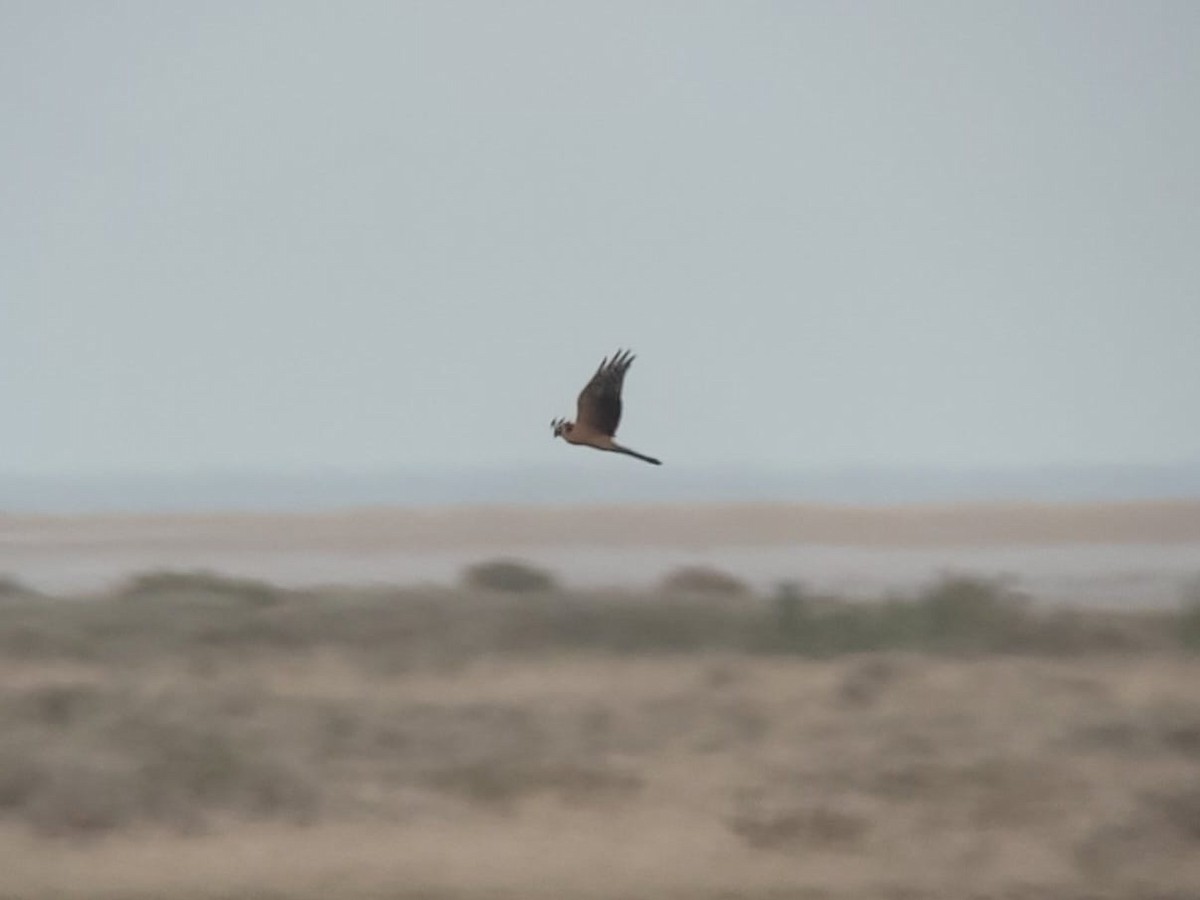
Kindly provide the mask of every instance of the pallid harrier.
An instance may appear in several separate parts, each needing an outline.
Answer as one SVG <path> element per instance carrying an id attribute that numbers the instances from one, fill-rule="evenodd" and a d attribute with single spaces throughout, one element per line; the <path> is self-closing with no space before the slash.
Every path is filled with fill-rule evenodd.
<path id="1" fill-rule="evenodd" d="M 570 444 L 583 445 L 606 451 L 622 453 L 655 465 L 661 465 L 660 460 L 636 452 L 613 441 L 623 411 L 621 394 L 625 375 L 634 358 L 633 354 L 620 350 L 609 361 L 606 357 L 578 397 L 576 422 L 572 423 L 562 419 L 555 419 L 551 421 L 554 437 L 561 437 Z"/>

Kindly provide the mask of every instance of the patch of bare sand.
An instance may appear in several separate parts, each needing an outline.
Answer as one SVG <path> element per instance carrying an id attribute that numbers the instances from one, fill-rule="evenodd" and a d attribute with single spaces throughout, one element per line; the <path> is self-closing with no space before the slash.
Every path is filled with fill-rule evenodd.
<path id="1" fill-rule="evenodd" d="M 26 839 L 7 840 L 0 897 L 31 898 L 209 898 L 248 897 L 309 898 L 502 898 L 767 897 L 795 888 L 798 880 L 818 895 L 827 888 L 863 897 L 873 885 L 922 882 L 915 863 L 898 860 L 908 877 L 898 880 L 896 871 L 843 856 L 822 855 L 798 861 L 750 850 L 718 824 L 669 813 L 596 815 L 555 811 L 536 817 L 419 827 L 326 826 L 303 830 L 246 826 L 220 835 L 186 841 L 161 835 L 119 839 L 62 853 Z"/>

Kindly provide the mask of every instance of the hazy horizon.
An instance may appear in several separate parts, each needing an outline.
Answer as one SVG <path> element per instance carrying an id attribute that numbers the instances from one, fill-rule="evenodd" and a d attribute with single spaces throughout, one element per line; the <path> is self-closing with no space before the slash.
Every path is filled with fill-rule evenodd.
<path id="1" fill-rule="evenodd" d="M 1200 302 L 1200 53 L 1200 5 L 1183 3 L 659 4 L 164 4 L 4 4 L 0 13 L 0 111 L 7 123 L 0 208 L 0 471 L 17 478 L 239 470 L 278 472 L 564 465 L 595 484 L 637 478 L 617 460 L 550 441 L 550 417 L 573 414 L 575 396 L 602 357 L 624 346 L 639 354 L 628 378 L 622 440 L 676 468 L 984 467 L 1169 463 L 1200 458 Z"/>
<path id="2" fill-rule="evenodd" d="M 122 473 L 63 476 L 13 476 L 0 473 L 0 513 L 136 513 L 205 511 L 302 512 L 374 507 L 601 505 L 640 503 L 810 503 L 878 506 L 989 502 L 1020 503 L 1080 503 L 1137 500 L 1187 500 L 1200 498 L 1200 461 L 1154 466 L 1128 465 L 991 467 L 816 467 L 796 469 L 728 465 L 654 468 L 638 465 L 615 466 L 601 478 L 583 477 L 570 461 L 561 459 L 548 464 L 466 467 L 419 467 L 367 470 L 311 469 L 306 471 L 220 470 L 192 473 Z"/>

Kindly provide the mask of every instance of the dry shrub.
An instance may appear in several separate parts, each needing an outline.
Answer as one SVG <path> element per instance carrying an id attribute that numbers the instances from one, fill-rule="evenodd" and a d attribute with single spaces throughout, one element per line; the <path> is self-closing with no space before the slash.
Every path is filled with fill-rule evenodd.
<path id="1" fill-rule="evenodd" d="M 35 830 L 46 836 L 79 836 L 108 831 L 133 822 L 136 818 L 134 791 L 137 785 L 130 772 L 119 766 L 111 767 L 100 762 L 92 763 L 81 760 L 72 760 L 38 774 L 38 789 L 25 797 L 25 817 Z"/>
<path id="2" fill-rule="evenodd" d="M 1178 860 L 1192 858 L 1200 851 L 1200 784 L 1193 779 L 1170 785 L 1141 791 L 1132 807 L 1116 820 L 1103 820 L 1088 830 L 1074 846 L 1075 861 L 1083 873 L 1094 880 L 1120 883 L 1151 882 L 1157 874 L 1175 869 Z M 1194 890 L 1181 893 L 1147 893 L 1146 896 L 1194 897 Z"/>
<path id="3" fill-rule="evenodd" d="M 300 820 L 315 813 L 320 785 L 302 765 L 286 718 L 248 723 L 264 699 L 249 688 L 239 689 L 236 695 L 181 684 L 160 695 L 143 692 L 116 680 L 106 685 L 33 685 L 0 693 L 0 816 L 25 822 L 41 833 L 52 835 L 84 835 L 151 822 L 189 831 L 201 827 L 213 814 Z"/>
<path id="4" fill-rule="evenodd" d="M 726 827 L 752 848 L 766 850 L 816 849 L 821 850 L 853 849 L 869 831 L 869 822 L 864 816 L 827 804 L 821 804 L 802 808 L 776 809 L 750 808 L 727 818 Z"/>
<path id="5" fill-rule="evenodd" d="M 843 677 L 838 688 L 838 697 L 842 703 L 855 708 L 867 708 L 875 705 L 890 687 L 903 678 L 908 673 L 908 667 L 903 659 L 887 655 L 872 655 L 851 666 Z"/>
<path id="6" fill-rule="evenodd" d="M 500 559 L 477 563 L 467 568 L 462 577 L 463 585 L 472 589 L 513 593 L 539 593 L 554 590 L 557 586 L 556 580 L 551 573 L 523 561 L 508 559 Z"/>
<path id="7" fill-rule="evenodd" d="M 1118 710 L 1108 715 L 1092 715 L 1072 727 L 1064 740 L 1064 747 L 1101 752 L 1135 758 L 1173 754 L 1188 760 L 1200 761 L 1200 706 L 1192 704 L 1165 703 L 1130 712 Z"/>
<path id="8" fill-rule="evenodd" d="M 786 581 L 777 585 L 773 600 L 776 630 L 784 641 L 794 643 L 801 640 L 811 623 L 812 617 L 811 601 L 803 585 L 792 581 Z"/>
<path id="9" fill-rule="evenodd" d="M 688 566 L 676 570 L 664 577 L 661 583 L 661 591 L 670 594 L 695 594 L 725 596 L 740 596 L 749 593 L 747 585 L 733 575 L 714 568 L 702 566 Z"/>
<path id="10" fill-rule="evenodd" d="M 890 596 L 876 602 L 854 602 L 806 594 L 796 584 L 783 584 L 777 589 L 773 603 L 775 631 L 772 647 L 819 656 L 870 651 L 907 649 L 955 653 L 1034 651 L 1041 639 L 1037 627 L 1037 618 L 1029 609 L 1026 598 L 1009 590 L 1000 582 L 957 576 L 943 577 L 912 597 Z"/>
<path id="11" fill-rule="evenodd" d="M 7 574 L 0 574 L 0 602 L 11 600 L 18 600 L 32 598 L 40 596 L 39 592 L 25 584 L 14 576 Z"/>
<path id="12" fill-rule="evenodd" d="M 928 588 L 915 601 L 915 612 L 924 620 L 921 624 L 926 639 L 935 646 L 952 646 L 959 649 L 1004 649 L 1018 644 L 1027 618 L 1028 599 L 1007 589 L 1001 581 L 951 575 L 941 579 Z"/>
<path id="13" fill-rule="evenodd" d="M 516 759 L 480 761 L 448 765 L 430 774 L 427 781 L 431 786 L 460 796 L 472 803 L 491 808 L 498 812 L 511 813 L 520 800 L 536 794 L 551 794 L 567 804 L 580 805 L 627 797 L 641 789 L 643 780 L 636 773 L 621 771 L 607 765 L 569 761 L 558 762 Z"/>
<path id="14" fill-rule="evenodd" d="M 427 669 L 450 671 L 482 656 L 582 650 L 640 654 L 692 652 L 795 653 L 819 658 L 863 652 L 1006 653 L 1070 656 L 1098 653 L 1125 655 L 1178 648 L 1184 614 L 1030 609 L 1023 598 L 992 582 L 950 578 L 913 595 L 858 602 L 805 593 L 794 587 L 782 587 L 772 600 L 711 591 L 613 592 L 555 590 L 549 574 L 517 562 L 501 560 L 471 568 L 468 589 L 317 588 L 300 591 L 206 573 L 156 572 L 137 577 L 120 594 L 78 602 L 65 598 L 16 598 L 0 604 L 0 655 L 17 660 L 53 659 L 91 664 L 118 662 L 130 669 L 183 659 L 195 673 L 218 672 L 228 660 L 250 653 L 348 653 L 363 667 L 383 675 Z M 845 696 L 868 703 L 871 690 L 865 681 Z"/>
<path id="15" fill-rule="evenodd" d="M 70 724 L 91 711 L 102 694 L 101 689 L 92 685 L 75 683 L 35 685 L 17 699 L 15 705 L 19 718 L 52 727 L 62 727 Z"/>
<path id="16" fill-rule="evenodd" d="M 232 577 L 205 570 L 178 571 L 160 570 L 134 575 L 118 591 L 117 597 L 127 600 L 206 598 L 216 598 L 258 606 L 271 605 L 282 595 L 279 589 L 269 583 L 254 579 Z"/>
<path id="17" fill-rule="evenodd" d="M 1200 576 L 1195 576 L 1185 585 L 1182 592 L 1180 608 L 1178 618 L 1178 629 L 1179 641 L 1184 648 L 1194 651 L 1200 651 Z"/>
<path id="18" fill-rule="evenodd" d="M 686 652 L 744 650 L 759 649 L 764 643 L 766 624 L 761 611 L 745 600 L 715 595 L 670 594 L 663 596 L 614 596 L 598 602 L 578 601 L 567 605 L 557 604 L 556 612 L 562 615 L 557 632 L 560 639 L 570 636 L 575 646 L 622 653 Z"/>
<path id="19" fill-rule="evenodd" d="M 1200 779 L 1172 786 L 1169 790 L 1154 791 L 1146 795 L 1144 802 L 1157 813 L 1179 838 L 1190 843 L 1195 843 L 1200 851 Z"/>
<path id="20" fill-rule="evenodd" d="M 1200 712 L 1194 711 L 1190 718 L 1173 720 L 1162 728 L 1161 735 L 1164 745 L 1171 750 L 1185 757 L 1200 761 Z"/>
<path id="21" fill-rule="evenodd" d="M 0 736 L 0 817 L 20 816 L 28 810 L 32 800 L 41 789 L 41 780 L 43 776 L 43 768 L 39 763 L 39 748 L 24 734 L 15 736 L 10 733 Z M 16 723 L 6 716 L 7 729 L 13 729 Z"/>
<path id="22" fill-rule="evenodd" d="M 981 829 L 1032 827 L 1083 796 L 1085 792 L 1071 770 L 1047 760 L 1000 756 L 982 759 L 964 768 L 961 775 L 972 821 Z"/>

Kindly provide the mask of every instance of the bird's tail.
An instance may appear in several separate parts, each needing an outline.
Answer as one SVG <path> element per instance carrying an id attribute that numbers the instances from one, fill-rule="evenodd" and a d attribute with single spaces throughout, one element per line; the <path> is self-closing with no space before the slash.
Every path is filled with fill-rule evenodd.
<path id="1" fill-rule="evenodd" d="M 637 452 L 633 450 L 613 442 L 612 447 L 614 451 L 625 454 L 654 465 L 662 465 L 660 460 Z"/>

